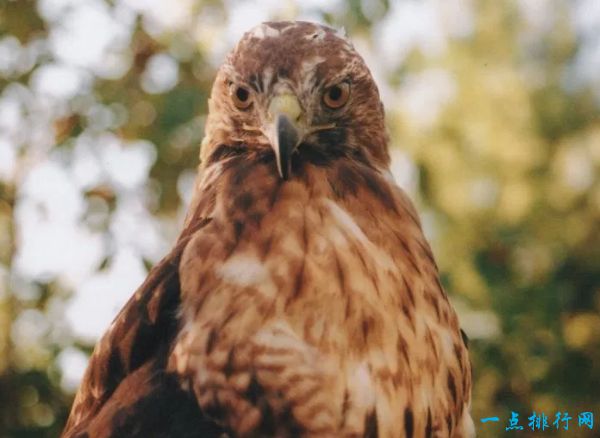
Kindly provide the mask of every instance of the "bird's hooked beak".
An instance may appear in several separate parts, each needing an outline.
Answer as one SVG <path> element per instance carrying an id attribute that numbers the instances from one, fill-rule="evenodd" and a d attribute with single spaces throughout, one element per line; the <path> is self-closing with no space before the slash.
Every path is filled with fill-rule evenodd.
<path id="1" fill-rule="evenodd" d="M 268 109 L 270 126 L 268 130 L 268 136 L 276 157 L 278 171 L 282 179 L 287 180 L 291 172 L 291 159 L 292 155 L 300 143 L 303 137 L 299 122 L 302 111 L 300 104 L 296 96 L 292 94 L 287 93 L 277 95 L 272 98 Z"/>

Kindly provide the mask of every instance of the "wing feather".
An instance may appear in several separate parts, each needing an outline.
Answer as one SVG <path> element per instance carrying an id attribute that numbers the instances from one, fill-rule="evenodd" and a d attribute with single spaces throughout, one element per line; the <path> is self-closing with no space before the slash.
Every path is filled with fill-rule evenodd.
<path id="1" fill-rule="evenodd" d="M 174 377 L 165 371 L 166 362 L 179 326 L 178 312 L 180 301 L 179 264 L 182 252 L 193 234 L 208 223 L 210 219 L 192 215 L 173 250 L 157 265 L 152 269 L 146 279 L 115 318 L 109 329 L 97 344 L 76 397 L 62 438 L 91 436 L 95 437 L 114 436 L 162 436 L 158 422 L 182 416 L 177 424 L 191 421 L 209 427 L 212 423 L 204 420 L 195 402 L 177 385 Z M 176 413 L 166 408 L 168 403 L 183 408 Z M 158 410 L 154 416 L 147 409 L 151 407 Z M 217 427 L 213 426 L 215 436 L 219 436 Z M 172 427 L 176 427 L 175 421 L 167 421 Z M 187 436 L 178 434 L 173 435 L 171 430 L 168 436 Z M 158 409 L 165 404 L 166 409 Z M 196 427 L 189 430 L 200 430 Z M 199 436 L 213 436 L 205 434 Z"/>

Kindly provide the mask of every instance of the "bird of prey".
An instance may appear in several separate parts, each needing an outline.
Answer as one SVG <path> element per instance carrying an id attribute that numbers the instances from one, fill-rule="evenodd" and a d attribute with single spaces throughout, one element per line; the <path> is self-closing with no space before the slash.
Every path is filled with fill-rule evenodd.
<path id="1" fill-rule="evenodd" d="M 200 169 L 183 230 L 173 250 L 152 271 L 97 344 L 62 436 L 66 438 L 141 437 L 474 437 L 470 412 L 471 374 L 467 346 L 456 315 L 440 283 L 438 270 L 413 205 L 391 176 L 384 112 L 377 87 L 364 61 L 344 35 L 326 26 L 305 22 L 267 22 L 248 31 L 226 59 L 214 81 L 200 157 Z"/>

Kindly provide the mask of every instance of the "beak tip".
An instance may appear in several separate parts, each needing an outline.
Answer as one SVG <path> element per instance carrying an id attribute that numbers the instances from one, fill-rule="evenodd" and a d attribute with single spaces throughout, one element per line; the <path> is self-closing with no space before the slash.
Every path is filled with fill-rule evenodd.
<path id="1" fill-rule="evenodd" d="M 279 175 L 282 180 L 287 181 L 289 178 L 290 172 L 288 168 L 284 167 L 280 161 L 278 161 L 277 164 L 277 170 Z"/>

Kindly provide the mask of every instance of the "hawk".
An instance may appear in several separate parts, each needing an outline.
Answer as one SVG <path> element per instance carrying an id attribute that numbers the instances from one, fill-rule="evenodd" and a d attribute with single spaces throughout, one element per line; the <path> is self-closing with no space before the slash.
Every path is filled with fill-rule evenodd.
<path id="1" fill-rule="evenodd" d="M 198 178 L 183 229 L 173 250 L 151 272 L 97 344 L 73 406 L 63 437 L 447 437 L 458 438 L 475 436 L 470 409 L 471 374 L 467 346 L 456 315 L 440 283 L 438 270 L 412 203 L 391 178 L 383 108 L 375 82 L 361 57 L 346 38 L 329 27 L 306 22 L 267 22 L 247 31 L 218 72 L 211 94 Z"/>

